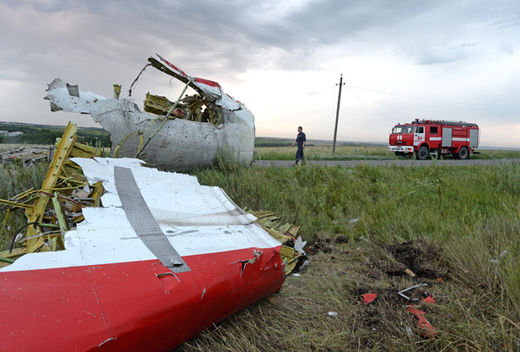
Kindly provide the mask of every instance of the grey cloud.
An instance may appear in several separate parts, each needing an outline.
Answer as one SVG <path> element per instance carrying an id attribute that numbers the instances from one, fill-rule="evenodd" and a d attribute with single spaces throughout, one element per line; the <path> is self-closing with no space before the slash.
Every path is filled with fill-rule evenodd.
<path id="1" fill-rule="evenodd" d="M 416 62 L 421 65 L 426 65 L 439 64 L 452 63 L 457 61 L 464 60 L 471 56 L 471 48 L 476 46 L 475 41 L 470 43 L 463 43 L 459 45 L 446 48 L 440 48 L 434 49 L 423 54 L 415 58 Z"/>
<path id="2" fill-rule="evenodd" d="M 426 70 L 448 63 L 462 65 L 480 56 L 514 55 L 519 49 L 520 2 L 514 0 L 494 2 L 471 0 L 462 1 L 370 0 L 363 1 L 339 0 L 310 1 L 281 13 L 266 12 L 271 3 L 251 0 L 235 1 L 202 0 L 197 2 L 160 0 L 152 1 L 29 1 L 3 0 L 0 5 L 0 78 L 29 83 L 40 86 L 58 76 L 99 93 L 110 94 L 110 84 L 118 82 L 127 87 L 150 55 L 156 52 L 171 59 L 188 73 L 216 80 L 229 80 L 249 69 L 313 70 L 320 69 L 319 54 L 328 48 L 334 48 L 335 56 L 373 56 L 382 51 L 391 52 L 408 63 L 416 63 Z M 142 83 L 153 83 L 157 76 L 147 72 Z M 159 84 L 168 89 L 164 79 Z"/>
<path id="3" fill-rule="evenodd" d="M 419 63 L 453 62 L 467 57 L 463 50 L 441 49 L 439 43 L 466 23 L 489 21 L 484 3 L 471 1 L 457 7 L 448 1 L 386 1 L 378 0 L 358 1 L 328 0 L 311 2 L 286 13 L 282 16 L 266 17 L 256 1 L 249 0 L 223 2 L 208 0 L 195 2 L 162 0 L 146 2 L 138 1 L 115 2 L 95 1 L 81 2 L 48 0 L 37 2 L 8 1 L 3 5 L 18 13 L 24 13 L 18 24 L 0 20 L 0 41 L 12 50 L 0 54 L 0 65 L 13 65 L 11 75 L 24 71 L 35 80 L 41 80 L 43 72 L 51 72 L 59 61 L 65 73 L 73 71 L 72 65 L 105 64 L 109 71 L 126 71 L 121 66 L 134 67 L 141 65 L 149 54 L 158 52 L 178 60 L 186 70 L 208 76 L 242 72 L 249 68 L 314 69 L 320 65 L 314 58 L 322 48 L 332 45 L 343 45 L 347 54 L 351 46 L 369 52 L 375 47 L 388 46 L 412 57 Z M 515 19 L 511 12 L 495 10 L 495 22 Z M 427 52 L 431 46 L 439 48 L 434 52 Z M 441 39 L 432 40 L 432 31 Z M 446 15 L 446 7 L 454 10 Z M 27 18 L 29 23 L 23 23 L 22 18 Z M 354 42 L 364 44 L 352 46 Z"/>

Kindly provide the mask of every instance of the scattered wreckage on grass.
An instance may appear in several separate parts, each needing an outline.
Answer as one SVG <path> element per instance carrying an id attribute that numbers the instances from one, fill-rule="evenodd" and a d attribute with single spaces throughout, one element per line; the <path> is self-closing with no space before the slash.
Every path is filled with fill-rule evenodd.
<path id="1" fill-rule="evenodd" d="M 225 93 L 217 82 L 190 76 L 168 61 L 158 55 L 158 60 L 152 56 L 129 88 L 129 99 L 120 98 L 121 85 L 114 85 L 114 98 L 108 98 L 86 91 L 80 91 L 77 85 L 71 85 L 58 78 L 49 84 L 45 99 L 49 100 L 52 111 L 64 111 L 90 114 L 97 123 L 110 133 L 112 145 L 116 155 L 139 158 L 162 169 L 181 171 L 194 168 L 210 166 L 218 157 L 248 166 L 252 162 L 254 149 L 255 128 L 253 115 L 244 104 Z M 160 71 L 176 78 L 185 84 L 184 90 L 174 103 L 165 97 L 147 94 L 143 112 L 130 98 L 133 87 L 141 75 L 148 66 L 152 66 Z M 197 94 L 183 96 L 189 86 Z"/>
<path id="2" fill-rule="evenodd" d="M 36 146 L 32 147 L 21 147 L 8 151 L 0 153 L 0 163 L 4 163 L 15 162 L 19 161 L 25 165 L 30 165 L 41 160 L 50 160 L 52 153 L 52 148 L 46 147 L 39 147 Z"/>
<path id="3" fill-rule="evenodd" d="M 29 190 L 7 200 L 0 200 L 0 205 L 10 210 L 21 209 L 25 211 L 27 223 L 12 240 L 10 248 L 0 254 L 0 283 L 0 309 L 3 313 L 0 325 L 0 349 L 11 351 L 39 350 L 44 343 L 55 351 L 89 350 L 168 351 L 214 323 L 255 302 L 280 290 L 286 275 L 305 259 L 301 238 L 294 240 L 298 227 L 281 224 L 278 217 L 269 212 L 258 212 L 258 218 L 239 208 L 220 188 L 200 185 L 195 177 L 183 174 L 159 171 L 145 166 L 143 161 L 133 158 L 101 158 L 99 150 L 76 142 L 75 125 L 69 124 L 57 147 L 41 190 Z"/>

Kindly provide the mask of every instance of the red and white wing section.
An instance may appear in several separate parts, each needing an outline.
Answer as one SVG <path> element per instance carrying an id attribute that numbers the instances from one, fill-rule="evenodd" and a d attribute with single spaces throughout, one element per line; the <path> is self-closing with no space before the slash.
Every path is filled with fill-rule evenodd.
<path id="1" fill-rule="evenodd" d="M 214 323 L 247 306 L 279 290 L 284 280 L 283 262 L 279 254 L 280 244 L 254 222 L 255 218 L 238 208 L 220 188 L 200 185 L 194 176 L 164 172 L 142 166 L 141 160 L 104 158 L 90 159 L 74 158 L 91 184 L 101 180 L 106 191 L 102 198 L 103 208 L 83 208 L 85 220 L 65 234 L 65 251 L 27 254 L 0 271 L 0 310 L 2 314 L 0 325 L 0 351 L 29 351 L 47 349 L 55 351 L 115 350 L 120 351 L 167 351 Z M 117 190 L 114 174 L 115 167 L 130 169 L 142 197 L 167 241 L 182 258 L 189 270 L 179 272 L 162 264 L 153 246 L 147 245 L 128 217 Z"/>

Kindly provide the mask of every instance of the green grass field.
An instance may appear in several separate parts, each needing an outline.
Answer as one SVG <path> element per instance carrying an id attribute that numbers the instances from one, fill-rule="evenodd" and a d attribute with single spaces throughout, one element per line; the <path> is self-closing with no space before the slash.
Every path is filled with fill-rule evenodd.
<path id="1" fill-rule="evenodd" d="M 234 315 L 179 347 L 177 351 L 278 351 L 423 350 L 518 351 L 520 345 L 520 164 L 503 164 L 498 166 L 432 167 L 419 168 L 359 166 L 352 168 L 302 166 L 290 168 L 245 168 L 229 165 L 194 172 L 202 184 L 221 186 L 240 207 L 274 210 L 286 222 L 301 225 L 300 235 L 311 244 L 310 265 L 297 276 L 289 276 L 280 292 Z M 46 162 L 29 168 L 18 165 L 0 165 L 0 198 L 7 198 L 30 187 L 38 188 L 46 172 Z M 415 317 L 405 310 L 406 302 L 396 294 L 400 290 L 418 283 L 430 284 L 418 292 L 428 291 L 438 303 L 434 305 L 419 304 L 438 334 L 433 338 L 422 337 Z M 0 228 L 0 243 L 5 249 L 15 229 L 24 224 L 22 213 L 17 213 Z M 376 292 L 379 297 L 369 305 L 361 304 L 361 293 Z M 416 272 L 416 278 L 405 274 L 406 267 Z M 5 211 L 0 213 L 0 223 L 4 220 Z"/>
<path id="2" fill-rule="evenodd" d="M 382 145 L 340 145 L 336 147 L 336 155 L 332 154 L 332 145 L 309 145 L 304 149 L 306 159 L 311 160 L 378 160 L 401 159 L 389 152 L 387 147 Z M 285 146 L 277 146 L 273 147 L 267 146 L 257 146 L 255 150 L 254 160 L 295 160 L 296 147 L 290 147 L 290 143 L 286 143 Z M 520 158 L 520 150 L 494 150 L 478 149 L 479 154 L 472 154 L 469 158 L 476 159 L 490 159 L 513 158 Z M 262 142 L 261 145 L 266 145 L 266 142 Z M 451 158 L 450 155 L 445 158 Z"/>
<path id="3" fill-rule="evenodd" d="M 310 256 L 311 264 L 298 277 L 290 276 L 280 293 L 242 312 L 184 345 L 184 351 L 297 351 L 302 350 L 337 351 L 373 348 L 377 350 L 518 350 L 520 346 L 520 208 L 520 165 L 505 164 L 497 167 L 449 167 L 435 166 L 418 169 L 394 167 L 319 168 L 309 167 L 277 169 L 271 168 L 227 168 L 199 171 L 197 175 L 202 183 L 221 186 L 240 206 L 256 209 L 270 209 L 281 215 L 285 221 L 302 225 L 301 234 L 316 247 L 317 254 Z M 396 295 L 399 290 L 423 282 L 431 284 L 427 289 L 437 301 L 436 305 L 422 306 L 427 318 L 438 331 L 438 338 L 421 339 L 413 315 L 405 311 L 405 302 Z M 403 265 L 403 258 L 392 254 L 392 244 L 408 247 L 408 265 Z M 361 305 L 361 293 L 374 292 L 380 295 L 372 305 Z M 403 272 L 406 267 L 421 273 L 413 279 Z M 329 316 L 328 311 L 339 313 L 334 317 Z"/>

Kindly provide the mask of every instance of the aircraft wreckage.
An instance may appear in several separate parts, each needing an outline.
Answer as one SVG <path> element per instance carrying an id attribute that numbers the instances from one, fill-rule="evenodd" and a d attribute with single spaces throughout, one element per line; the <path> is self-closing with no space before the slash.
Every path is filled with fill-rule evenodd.
<path id="1" fill-rule="evenodd" d="M 286 275 L 305 259 L 302 240 L 293 238 L 299 227 L 287 224 L 276 229 L 276 216 L 268 212 L 259 212 L 257 217 L 242 210 L 219 187 L 201 186 L 195 176 L 161 171 L 143 165 L 143 161 L 133 158 L 101 158 L 99 150 L 76 142 L 76 126 L 70 123 L 57 146 L 41 189 L 26 191 L 0 203 L 3 208 L 24 210 L 28 223 L 16 232 L 9 249 L 0 253 L 0 305 L 0 351 L 29 351 L 46 349 L 56 351 L 168 351 L 207 327 L 254 302 L 280 290 Z"/>
<path id="2" fill-rule="evenodd" d="M 128 99 L 120 98 L 121 85 L 114 85 L 114 98 L 108 98 L 86 91 L 80 91 L 77 85 L 71 85 L 58 78 L 49 84 L 45 99 L 49 100 L 52 111 L 64 111 L 90 114 L 97 123 L 110 133 L 112 145 L 116 154 L 125 157 L 137 157 L 162 169 L 175 170 L 184 170 L 211 165 L 218 156 L 248 166 L 253 160 L 255 132 L 254 117 L 244 104 L 225 93 L 217 82 L 188 75 L 170 62 L 158 55 L 158 59 L 150 57 L 147 64 L 141 71 L 130 87 Z M 149 65 L 185 83 L 184 89 L 177 101 L 173 102 L 162 96 L 147 94 L 143 111 L 130 99 L 133 86 Z M 196 94 L 183 96 L 189 86 L 195 90 Z"/>

